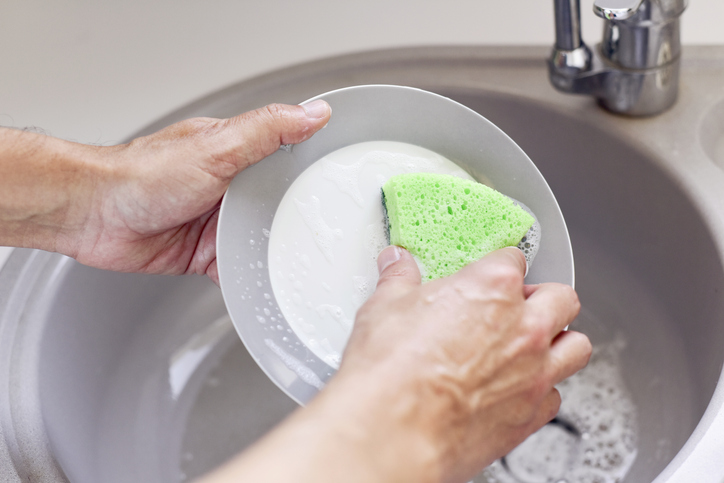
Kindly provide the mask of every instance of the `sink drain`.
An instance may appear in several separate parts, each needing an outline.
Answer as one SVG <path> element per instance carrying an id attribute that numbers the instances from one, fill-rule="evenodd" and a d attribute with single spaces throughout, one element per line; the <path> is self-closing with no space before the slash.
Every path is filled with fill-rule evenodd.
<path id="1" fill-rule="evenodd" d="M 555 418 L 507 455 L 500 460 L 504 469 L 520 483 L 568 483 L 565 476 L 575 464 L 581 453 L 581 434 L 573 424 L 561 418 Z"/>

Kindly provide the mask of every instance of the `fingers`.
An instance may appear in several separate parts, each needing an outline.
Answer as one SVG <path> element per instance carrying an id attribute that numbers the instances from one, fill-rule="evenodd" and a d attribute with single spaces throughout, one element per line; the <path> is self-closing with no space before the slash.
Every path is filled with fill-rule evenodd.
<path id="1" fill-rule="evenodd" d="M 220 283 L 219 278 L 217 261 L 215 258 L 214 260 L 209 266 L 206 272 L 206 274 L 216 285 L 220 287 Z"/>
<path id="2" fill-rule="evenodd" d="M 512 268 L 519 272 L 521 276 L 525 275 L 527 268 L 527 263 L 521 250 L 515 247 L 507 247 L 491 252 L 480 260 L 468 266 L 478 271 L 483 272 L 494 266 L 507 266 Z"/>
<path id="3" fill-rule="evenodd" d="M 274 104 L 222 121 L 221 138 L 217 140 L 218 148 L 222 153 L 218 158 L 232 167 L 232 172 L 227 174 L 230 178 L 246 167 L 259 161 L 279 149 L 280 145 L 299 143 L 309 138 L 328 123 L 331 115 L 331 108 L 324 100 L 317 100 L 301 106 Z"/>
<path id="4" fill-rule="evenodd" d="M 561 396 L 559 392 L 556 388 L 552 388 L 546 395 L 539 406 L 528 428 L 528 432 L 531 433 L 537 431 L 551 421 L 558 413 L 561 403 Z"/>
<path id="5" fill-rule="evenodd" d="M 550 350 L 549 357 L 551 368 L 553 384 L 557 384 L 582 369 L 588 364 L 592 351 L 592 346 L 588 337 L 581 333 L 573 331 L 566 331 L 559 334 L 554 340 Z"/>
<path id="6" fill-rule="evenodd" d="M 520 250 L 514 247 L 507 247 L 490 253 L 481 259 L 468 265 L 452 276 L 461 281 L 471 293 L 492 291 L 513 293 L 523 299 L 523 283 L 527 265 L 524 256 Z"/>
<path id="7" fill-rule="evenodd" d="M 406 291 L 421 284 L 421 275 L 418 266 L 411 254 L 405 249 L 395 246 L 389 246 L 381 251 L 377 259 L 378 268 L 380 275 L 378 280 L 376 293 L 380 293 L 384 295 L 398 294 L 402 291 Z"/>
<path id="8" fill-rule="evenodd" d="M 552 339 L 574 320 L 580 310 L 580 302 L 576 293 L 571 286 L 555 283 L 547 283 L 534 286 L 526 286 L 525 293 L 527 297 L 526 303 L 529 313 L 533 315 L 538 323 L 546 324 L 547 332 Z"/>

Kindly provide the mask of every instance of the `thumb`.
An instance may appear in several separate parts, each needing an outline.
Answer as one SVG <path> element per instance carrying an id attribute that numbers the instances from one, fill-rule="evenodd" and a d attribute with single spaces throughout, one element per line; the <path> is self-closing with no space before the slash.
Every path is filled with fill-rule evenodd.
<path id="1" fill-rule="evenodd" d="M 418 266 L 411 254 L 406 250 L 400 247 L 392 245 L 382 250 L 378 256 L 377 261 L 380 276 L 377 284 L 377 288 L 376 292 L 388 294 L 399 294 L 421 284 L 421 275 Z"/>
<path id="2" fill-rule="evenodd" d="M 228 156 L 227 161 L 233 171 L 232 176 L 247 167 L 274 153 L 281 145 L 302 143 L 327 124 L 331 115 L 331 107 L 324 100 L 316 100 L 304 105 L 272 104 L 223 121 L 222 139 L 217 140 L 218 145 Z"/>

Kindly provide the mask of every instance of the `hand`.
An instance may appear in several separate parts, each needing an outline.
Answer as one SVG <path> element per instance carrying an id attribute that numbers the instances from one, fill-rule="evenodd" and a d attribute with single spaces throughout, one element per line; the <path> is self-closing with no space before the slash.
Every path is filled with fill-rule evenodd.
<path id="1" fill-rule="evenodd" d="M 384 400 L 385 411 L 396 415 L 397 423 L 386 421 L 429 442 L 443 481 L 466 482 L 494 460 L 504 455 L 555 416 L 560 404 L 560 395 L 553 386 L 586 366 L 591 353 L 591 344 L 583 334 L 563 330 L 576 316 L 580 308 L 578 298 L 571 287 L 559 284 L 523 285 L 526 261 L 518 249 L 510 248 L 497 251 L 447 278 L 420 285 L 420 273 L 410 253 L 397 247 L 389 247 L 379 255 L 381 273 L 377 290 L 360 310 L 337 377 L 369 381 L 367 387 L 378 387 L 377 397 Z"/>
<path id="2" fill-rule="evenodd" d="M 309 138 L 329 121 L 331 110 L 323 100 L 303 106 L 272 105 L 229 119 L 196 118 L 180 122 L 149 136 L 138 138 L 125 145 L 106 147 L 84 145 L 29 132 L 0 128 L 0 245 L 38 248 L 62 253 L 90 266 L 118 271 L 169 274 L 194 273 L 207 274 L 218 284 L 215 245 L 217 217 L 222 196 L 236 174 L 277 150 L 281 144 L 299 143 Z"/>
<path id="3" fill-rule="evenodd" d="M 71 254 L 82 263 L 101 268 L 120 271 L 170 274 L 193 273 L 206 274 L 218 284 L 216 260 L 216 228 L 221 198 L 236 174 L 276 151 L 281 144 L 299 143 L 307 139 L 328 122 L 331 112 L 327 104 L 320 101 L 304 107 L 298 106 L 272 105 L 229 119 L 196 118 L 180 122 L 149 136 L 139 138 L 126 145 L 100 149 L 98 153 L 111 173 L 96 188 L 95 201 Z"/>
<path id="4" fill-rule="evenodd" d="M 523 285 L 525 261 L 518 248 L 501 249 L 449 277 L 421 285 L 417 266 L 408 251 L 390 246 L 377 257 L 381 274 L 377 289 L 358 314 L 339 372 L 319 395 L 246 452 L 206 478 L 203 483 L 296 481 L 300 482 L 343 481 L 350 483 L 436 482 L 465 483 L 494 460 L 501 457 L 556 415 L 561 398 L 553 385 L 586 366 L 592 347 L 584 334 L 560 331 L 574 319 L 580 306 L 573 288 L 561 284 Z"/>

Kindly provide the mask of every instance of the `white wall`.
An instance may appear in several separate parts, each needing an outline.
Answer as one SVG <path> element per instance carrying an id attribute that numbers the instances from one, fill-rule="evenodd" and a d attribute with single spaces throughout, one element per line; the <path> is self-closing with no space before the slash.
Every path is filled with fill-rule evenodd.
<path id="1" fill-rule="evenodd" d="M 553 40 L 553 9 L 551 0 L 326 0 L 94 0 L 4 0 L 0 13 L 0 125 L 21 127 L 37 126 L 56 136 L 88 143 L 115 144 L 148 123 L 195 98 L 232 83 L 278 67 L 335 54 L 385 47 L 432 44 L 551 44 Z M 692 0 L 683 18 L 683 42 L 690 44 L 724 44 L 724 0 Z M 582 0 L 584 38 L 590 45 L 599 41 L 601 26 L 589 7 L 593 0 Z M 10 251 L 0 247 L 0 268 Z"/>
<path id="2" fill-rule="evenodd" d="M 244 78 L 285 65 L 334 54 L 383 47 L 430 44 L 551 44 L 553 40 L 553 17 L 551 0 L 369 0 L 353 2 L 348 0 L 125 0 L 121 1 L 91 0 L 4 0 L 0 16 L 0 125 L 43 127 L 52 135 L 85 142 L 112 144 L 169 111 L 197 97 Z M 683 41 L 690 44 L 724 43 L 724 0 L 693 0 L 683 19 Z M 600 38 L 600 25 L 591 12 L 592 0 L 582 0 L 584 38 L 593 45 Z"/>

